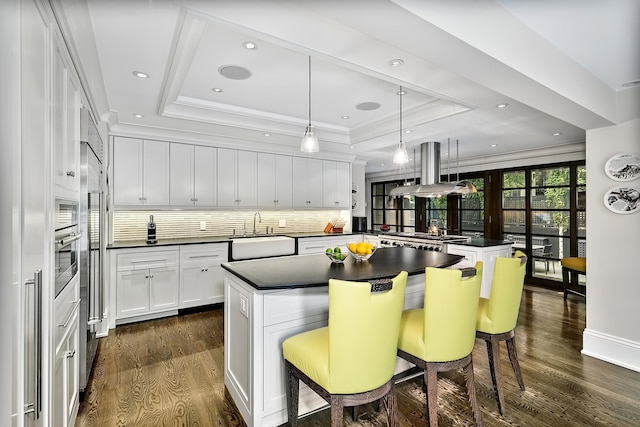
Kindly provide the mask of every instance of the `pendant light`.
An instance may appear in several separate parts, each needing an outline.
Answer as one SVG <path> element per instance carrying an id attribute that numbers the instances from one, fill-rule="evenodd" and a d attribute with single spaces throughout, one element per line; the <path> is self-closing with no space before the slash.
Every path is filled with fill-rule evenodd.
<path id="1" fill-rule="evenodd" d="M 309 76 L 309 122 L 306 128 L 302 139 L 300 148 L 302 152 L 306 152 L 311 153 L 319 151 L 319 145 L 315 131 L 315 128 L 311 124 L 311 58 L 309 55 L 309 64 L 308 68 Z"/>
<path id="2" fill-rule="evenodd" d="M 402 97 L 404 93 L 401 85 L 398 94 L 400 98 L 400 112 L 399 116 L 400 118 L 399 139 L 399 143 L 396 147 L 394 154 L 393 161 L 394 164 L 408 164 L 409 160 L 406 146 L 402 140 L 402 135 L 403 131 L 402 126 Z"/>

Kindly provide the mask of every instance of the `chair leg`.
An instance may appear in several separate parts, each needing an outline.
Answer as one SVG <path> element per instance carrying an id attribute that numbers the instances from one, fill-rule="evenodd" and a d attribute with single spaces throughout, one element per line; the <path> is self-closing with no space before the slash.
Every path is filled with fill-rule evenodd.
<path id="1" fill-rule="evenodd" d="M 500 392 L 500 357 L 499 340 L 497 336 L 493 335 L 491 337 L 485 340 L 487 346 L 489 363 L 491 376 L 498 407 L 498 411 L 502 416 L 504 405 L 503 398 Z"/>
<path id="2" fill-rule="evenodd" d="M 341 395 L 331 395 L 330 401 L 331 409 L 331 427 L 340 427 L 344 425 L 343 414 L 344 410 L 343 399 Z"/>
<path id="3" fill-rule="evenodd" d="M 396 404 L 395 387 L 392 381 L 391 390 L 381 399 L 384 405 L 387 413 L 387 419 L 389 427 L 395 427 L 399 424 L 397 423 L 396 410 Z M 380 400 L 377 400 L 376 406 L 380 404 Z"/>
<path id="4" fill-rule="evenodd" d="M 426 404 L 428 423 L 430 427 L 437 427 L 438 423 L 437 412 L 437 389 L 438 385 L 437 380 L 437 367 L 427 362 L 424 375 L 424 380 L 426 387 Z"/>
<path id="5" fill-rule="evenodd" d="M 292 366 L 286 359 L 285 361 L 287 376 L 288 385 L 286 388 L 286 396 L 288 412 L 288 417 L 289 423 L 292 427 L 296 427 L 298 422 L 298 414 L 299 392 L 299 379 L 295 376 L 293 371 Z"/>
<path id="6" fill-rule="evenodd" d="M 507 339 L 506 342 L 508 352 L 510 361 L 515 375 L 521 390 L 525 392 L 525 386 L 520 368 L 516 349 L 515 340 L 515 336 Z"/>
<path id="7" fill-rule="evenodd" d="M 567 300 L 568 292 L 569 275 L 569 271 L 564 267 L 562 269 L 563 284 L 564 298 L 565 302 Z"/>
<path id="8" fill-rule="evenodd" d="M 482 423 L 481 414 L 477 401 L 475 387 L 475 380 L 474 376 L 472 359 L 473 358 L 469 357 L 469 363 L 465 366 L 463 368 L 469 402 L 472 410 L 475 422 L 477 427 L 482 427 Z"/>

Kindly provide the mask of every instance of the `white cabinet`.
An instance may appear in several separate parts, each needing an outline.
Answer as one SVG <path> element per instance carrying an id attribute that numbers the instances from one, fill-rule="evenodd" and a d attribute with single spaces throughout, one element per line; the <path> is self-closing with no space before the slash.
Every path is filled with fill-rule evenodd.
<path id="1" fill-rule="evenodd" d="M 141 205 L 158 206 L 164 206 L 169 204 L 169 143 L 165 142 L 145 140 L 129 138 L 115 137 L 113 143 L 113 200 L 115 206 L 137 206 Z"/>
<path id="2" fill-rule="evenodd" d="M 151 250 L 130 249 L 120 250 L 116 253 L 116 320 L 131 319 L 141 316 L 147 318 L 158 317 L 154 314 L 177 310 L 179 294 L 179 249 L 168 247 Z"/>
<path id="3" fill-rule="evenodd" d="M 302 157 L 293 157 L 293 207 L 314 207 L 312 208 L 322 207 L 322 197 L 323 193 L 322 186 L 323 182 L 322 169 L 322 160 Z"/>
<path id="4" fill-rule="evenodd" d="M 171 143 L 169 148 L 170 156 L 169 192 L 170 196 L 170 205 L 175 206 L 205 206 L 210 207 L 216 205 L 216 148 L 175 143 Z"/>
<path id="5" fill-rule="evenodd" d="M 342 251 L 346 252 L 347 251 L 346 247 L 348 243 L 355 243 L 363 241 L 363 235 L 352 235 L 328 236 L 319 237 L 298 238 L 298 255 L 318 253 L 324 253 L 327 248 L 331 248 L 340 247 Z"/>
<path id="6" fill-rule="evenodd" d="M 257 188 L 258 206 L 265 207 L 292 207 L 293 189 L 292 178 L 293 168 L 292 157 L 290 156 L 269 154 L 265 153 L 258 153 L 257 162 Z"/>
<path id="7" fill-rule="evenodd" d="M 79 403 L 79 290 L 78 285 L 80 276 L 76 276 L 54 300 L 54 336 L 55 350 L 52 385 L 52 396 L 53 400 L 52 407 L 52 425 L 64 427 L 74 425 Z"/>
<path id="8" fill-rule="evenodd" d="M 253 207 L 257 206 L 257 153 L 245 151 L 219 148 L 217 158 L 217 188 L 218 206 L 231 207 Z"/>
<path id="9" fill-rule="evenodd" d="M 322 175 L 323 179 L 322 188 L 322 194 L 323 206 L 328 208 L 351 209 L 351 176 L 349 163 L 325 160 L 322 160 Z"/>
<path id="10" fill-rule="evenodd" d="M 490 298 L 491 287 L 496 259 L 498 257 L 512 257 L 511 243 L 507 244 L 494 246 L 484 247 L 447 243 L 445 252 L 450 254 L 461 255 L 466 258 L 460 263 L 466 266 L 473 266 L 478 261 L 483 261 L 483 274 L 480 295 L 484 298 Z"/>
<path id="11" fill-rule="evenodd" d="M 180 246 L 180 297 L 179 308 L 185 308 L 224 302 L 224 275 L 221 263 L 228 261 L 228 243 L 215 243 L 213 244 L 185 245 Z"/>
<path id="12" fill-rule="evenodd" d="M 76 196 L 79 190 L 80 175 L 79 170 L 79 103 L 77 89 L 65 64 L 63 49 L 58 46 L 59 42 L 54 44 L 52 90 L 52 101 L 51 105 L 52 111 L 52 129 L 54 156 L 54 180 L 57 194 L 65 195 L 72 197 Z M 71 192 L 66 194 L 65 190 Z"/>

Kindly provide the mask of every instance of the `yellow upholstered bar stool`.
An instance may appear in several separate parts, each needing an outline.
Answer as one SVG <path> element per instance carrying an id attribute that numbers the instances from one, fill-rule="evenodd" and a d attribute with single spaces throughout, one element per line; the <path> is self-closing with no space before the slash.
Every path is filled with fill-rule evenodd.
<path id="1" fill-rule="evenodd" d="M 494 269 L 490 299 L 480 298 L 477 316 L 476 336 L 486 342 L 490 371 L 499 413 L 503 415 L 504 407 L 504 401 L 500 389 L 500 352 L 499 345 L 500 341 L 506 341 L 507 348 L 512 367 L 521 390 L 526 390 L 520 369 L 516 351 L 514 330 L 517 322 L 523 288 L 527 257 L 522 251 L 516 251 L 513 258 L 497 257 Z"/>
<path id="2" fill-rule="evenodd" d="M 565 301 L 569 292 L 585 297 L 586 297 L 586 292 L 578 290 L 577 285 L 578 287 L 578 274 L 586 275 L 586 257 L 566 257 L 561 260 L 563 281 L 564 299 Z M 572 287 L 569 285 L 575 285 Z"/>
<path id="3" fill-rule="evenodd" d="M 343 408 L 367 403 L 382 399 L 387 412 L 389 426 L 396 426 L 394 385 L 393 378 L 395 367 L 398 336 L 408 272 L 402 272 L 392 279 L 368 282 L 353 282 L 330 279 L 329 284 L 329 321 L 327 327 L 312 330 L 290 337 L 283 342 L 283 351 L 287 376 L 287 403 L 289 424 L 296 427 L 298 419 L 299 379 L 302 381 L 331 405 L 331 426 L 343 425 Z"/>
<path id="4" fill-rule="evenodd" d="M 474 268 L 459 270 L 453 269 L 425 268 L 425 285 L 424 308 L 403 311 L 398 348 L 398 355 L 424 370 L 424 380 L 426 387 L 426 407 L 429 426 L 437 426 L 437 373 L 462 368 L 464 372 L 468 397 L 476 424 L 482 426 L 480 411 L 476 399 L 472 359 L 472 355 L 475 339 L 475 327 L 482 272 L 482 262 L 477 262 Z"/>

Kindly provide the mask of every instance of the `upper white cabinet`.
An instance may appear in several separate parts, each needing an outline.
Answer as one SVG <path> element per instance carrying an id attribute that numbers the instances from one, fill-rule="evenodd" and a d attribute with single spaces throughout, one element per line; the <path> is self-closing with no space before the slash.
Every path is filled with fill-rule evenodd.
<path id="1" fill-rule="evenodd" d="M 216 205 L 216 148 L 173 143 L 170 146 L 170 204 L 174 206 L 205 206 L 210 207 Z"/>
<path id="2" fill-rule="evenodd" d="M 54 51 L 52 68 L 52 123 L 54 155 L 54 180 L 57 194 L 75 198 L 79 190 L 79 182 L 80 178 L 79 167 L 79 97 L 77 89 L 65 64 L 62 48 L 58 47 L 58 43 L 54 43 Z"/>
<path id="3" fill-rule="evenodd" d="M 258 153 L 257 162 L 257 188 L 258 206 L 265 207 L 291 207 L 293 194 L 292 191 L 292 171 L 293 165 L 291 156 L 262 153 Z"/>
<path id="4" fill-rule="evenodd" d="M 328 208 L 351 209 L 351 180 L 350 167 L 349 163 L 325 160 L 322 160 L 322 175 L 323 179 L 322 188 L 322 192 L 323 206 Z"/>
<path id="5" fill-rule="evenodd" d="M 301 157 L 293 157 L 293 205 L 296 207 L 322 207 L 322 198 L 323 192 L 322 188 L 323 180 L 323 160 Z"/>
<path id="6" fill-rule="evenodd" d="M 247 151 L 219 148 L 217 155 L 217 192 L 218 206 L 225 207 L 253 207 L 257 206 L 257 153 Z"/>
<path id="7" fill-rule="evenodd" d="M 115 137 L 113 144 L 113 174 L 114 206 L 138 206 L 142 205 L 157 206 L 169 205 L 169 143 L 164 142 L 127 138 Z"/>

